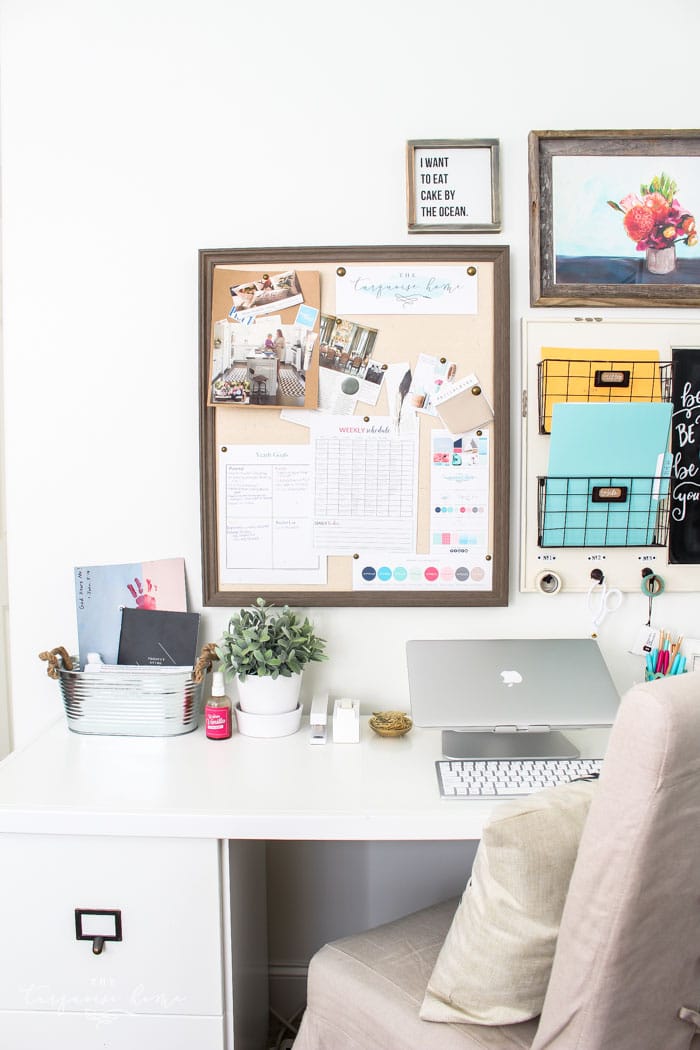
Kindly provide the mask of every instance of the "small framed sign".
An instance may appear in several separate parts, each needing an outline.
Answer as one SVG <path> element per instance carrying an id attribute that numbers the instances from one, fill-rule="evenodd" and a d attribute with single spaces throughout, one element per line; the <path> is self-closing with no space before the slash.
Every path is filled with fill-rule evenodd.
<path id="1" fill-rule="evenodd" d="M 411 140 L 407 145 L 408 232 L 497 232 L 501 230 L 500 176 L 499 169 L 499 141 L 494 139 L 471 140 Z"/>

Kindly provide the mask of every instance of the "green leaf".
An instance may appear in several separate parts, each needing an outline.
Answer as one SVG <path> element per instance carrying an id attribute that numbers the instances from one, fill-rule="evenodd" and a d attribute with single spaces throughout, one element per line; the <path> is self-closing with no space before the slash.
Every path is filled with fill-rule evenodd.
<path id="1" fill-rule="evenodd" d="M 328 659 L 324 651 L 326 641 L 316 636 L 308 616 L 303 619 L 287 605 L 278 608 L 268 605 L 261 596 L 249 608 L 244 608 L 230 618 L 228 626 L 217 645 L 217 656 L 224 667 L 229 669 L 243 681 L 247 675 L 276 677 L 280 675 L 287 678 L 301 671 L 309 661 Z"/>

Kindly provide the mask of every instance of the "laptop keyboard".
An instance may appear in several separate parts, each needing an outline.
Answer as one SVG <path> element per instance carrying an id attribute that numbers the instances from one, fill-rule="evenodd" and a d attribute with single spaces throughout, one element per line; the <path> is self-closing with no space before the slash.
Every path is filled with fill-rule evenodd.
<path id="1" fill-rule="evenodd" d="M 565 759 L 451 759 L 439 760 L 435 763 L 441 797 L 450 799 L 457 798 L 484 798 L 524 796 L 545 788 L 579 779 L 591 779 L 599 774 L 603 760 L 595 759 L 569 758 Z"/>

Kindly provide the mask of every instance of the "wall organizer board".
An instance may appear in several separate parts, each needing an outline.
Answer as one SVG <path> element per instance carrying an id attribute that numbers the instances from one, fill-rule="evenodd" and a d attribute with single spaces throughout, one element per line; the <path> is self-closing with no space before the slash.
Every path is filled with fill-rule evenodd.
<path id="1" fill-rule="evenodd" d="M 207 249 L 199 252 L 200 334 L 200 439 L 203 600 L 204 606 L 245 606 L 261 595 L 274 602 L 308 606 L 432 605 L 507 605 L 508 599 L 509 450 L 509 247 L 425 246 L 360 247 Z"/>
<path id="2" fill-rule="evenodd" d="M 593 569 L 601 568 L 610 586 L 625 591 L 639 591 L 645 570 L 660 575 L 668 591 L 700 591 L 700 321 L 579 318 L 572 320 L 522 319 L 523 384 L 520 590 L 526 592 L 588 591 Z"/>

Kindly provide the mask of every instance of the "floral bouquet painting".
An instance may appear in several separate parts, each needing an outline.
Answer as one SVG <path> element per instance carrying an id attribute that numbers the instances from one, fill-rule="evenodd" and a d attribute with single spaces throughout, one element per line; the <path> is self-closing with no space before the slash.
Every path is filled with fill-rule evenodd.
<path id="1" fill-rule="evenodd" d="M 646 251 L 647 268 L 650 273 L 665 274 L 673 272 L 676 266 L 675 244 L 683 243 L 691 247 L 698 243 L 695 218 L 676 196 L 677 184 L 663 171 L 660 176 L 654 176 L 649 184 L 640 185 L 640 194 L 630 193 L 617 203 L 611 200 L 607 202 L 611 208 L 623 214 L 622 223 L 627 234 L 636 244 L 636 251 Z"/>

